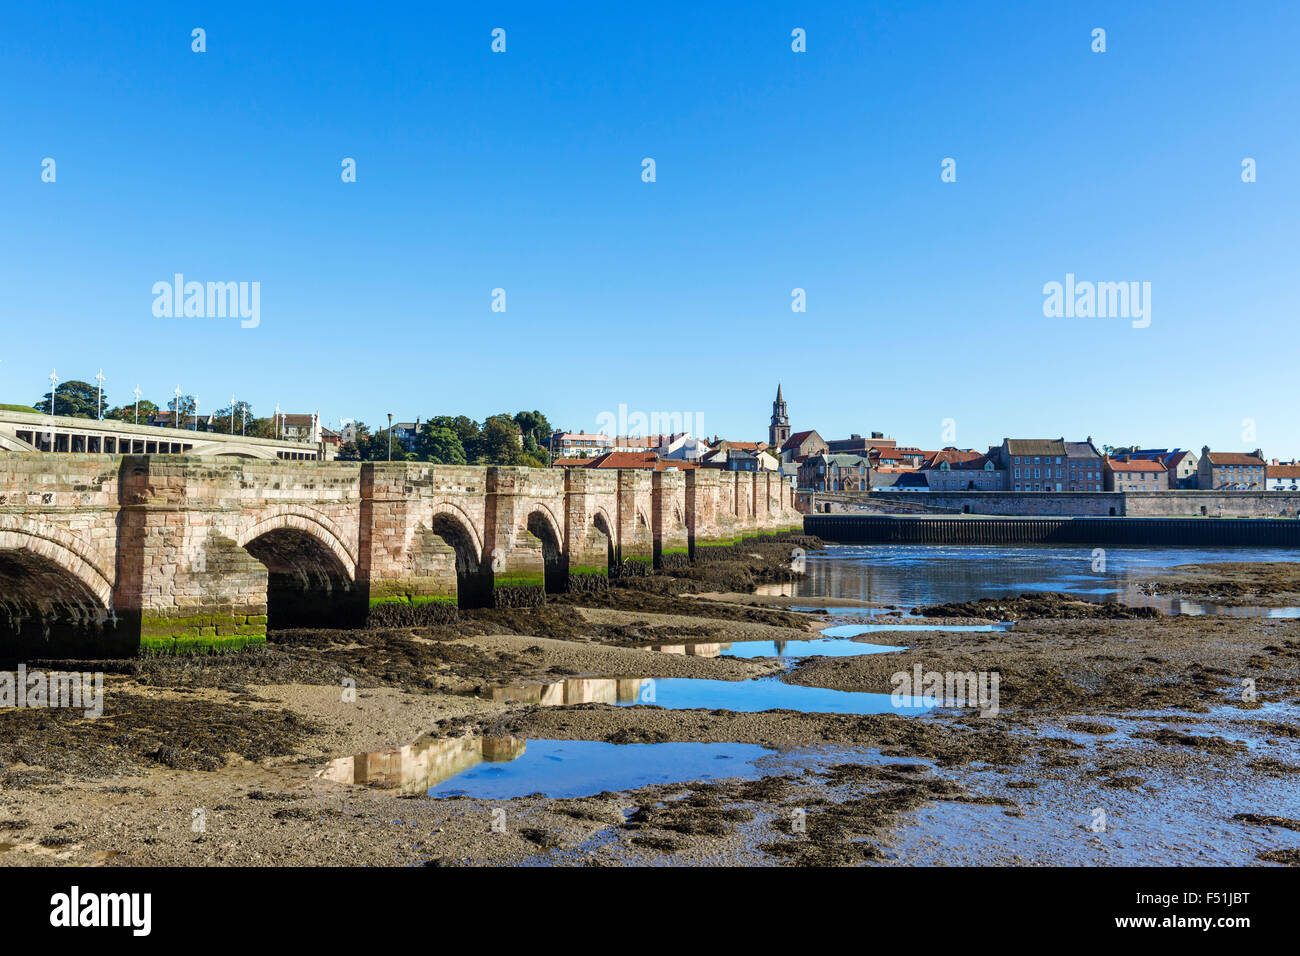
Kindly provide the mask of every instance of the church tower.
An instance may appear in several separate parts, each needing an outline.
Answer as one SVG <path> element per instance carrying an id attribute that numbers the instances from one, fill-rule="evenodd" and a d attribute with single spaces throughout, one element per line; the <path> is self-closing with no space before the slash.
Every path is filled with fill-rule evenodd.
<path id="1" fill-rule="evenodd" d="M 770 423 L 768 444 L 778 452 L 780 448 L 790 436 L 790 429 L 786 405 L 783 398 L 780 383 L 773 404 L 772 414 Z"/>

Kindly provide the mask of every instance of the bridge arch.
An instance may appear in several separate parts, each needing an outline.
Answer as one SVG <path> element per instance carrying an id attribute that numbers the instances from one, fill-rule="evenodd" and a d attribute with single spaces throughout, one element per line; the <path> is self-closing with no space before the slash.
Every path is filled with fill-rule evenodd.
<path id="1" fill-rule="evenodd" d="M 607 554 L 607 570 L 612 572 L 617 564 L 617 541 L 613 530 L 616 526 L 604 508 L 597 508 L 592 517 L 592 525 L 605 537 Z"/>
<path id="2" fill-rule="evenodd" d="M 364 604 L 361 591 L 356 585 L 356 560 L 327 516 L 300 506 L 281 506 L 269 514 L 263 513 L 239 531 L 235 542 L 267 568 L 267 586 L 266 615 L 268 628 L 315 627 L 347 628 L 364 622 Z"/>
<path id="3" fill-rule="evenodd" d="M 0 515 L 0 551 L 19 551 L 32 554 L 60 568 L 81 582 L 106 609 L 112 605 L 113 587 L 113 574 L 103 564 L 92 548 L 71 532 L 38 520 L 22 519 L 12 515 Z"/>
<path id="4" fill-rule="evenodd" d="M 565 559 L 563 540 L 560 534 L 559 526 L 549 508 L 540 503 L 533 503 L 527 515 L 527 530 L 541 542 L 542 549 L 544 590 L 548 593 L 562 593 L 567 587 L 567 563 Z"/>
<path id="5" fill-rule="evenodd" d="M 357 562 L 355 556 L 345 543 L 342 532 L 329 517 L 313 509 L 287 504 L 259 514 L 254 521 L 243 528 L 235 539 L 239 546 L 247 548 L 249 543 L 269 533 L 284 529 L 296 530 L 314 538 L 338 560 L 350 580 L 355 580 Z"/>
<path id="6" fill-rule="evenodd" d="M 39 522 L 27 521 L 20 528 L 14 516 L 0 515 L 0 656 L 31 653 L 61 653 L 77 646 L 88 652 L 116 653 L 111 635 L 118 621 L 113 610 L 113 585 L 108 573 L 91 550 L 71 533 Z"/>

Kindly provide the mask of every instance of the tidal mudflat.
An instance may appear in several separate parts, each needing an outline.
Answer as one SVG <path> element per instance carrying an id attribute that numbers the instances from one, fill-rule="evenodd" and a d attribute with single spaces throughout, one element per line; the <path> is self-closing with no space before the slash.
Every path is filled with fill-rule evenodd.
<path id="1" fill-rule="evenodd" d="M 281 631 L 266 650 L 211 658 L 79 662 L 108 671 L 103 718 L 62 711 L 0 710 L 0 864 L 580 865 L 585 864 L 1276 864 L 1300 858 L 1300 623 L 1287 617 L 1170 613 L 1182 599 L 1223 609 L 1287 605 L 1295 584 L 1276 560 L 1232 562 L 1233 591 L 1207 585 L 1214 572 L 1139 561 L 1097 587 L 1067 586 L 1085 553 L 1036 555 L 1062 572 L 1036 581 L 997 568 L 997 556 L 917 556 L 908 577 L 865 577 L 860 549 L 812 553 L 809 576 L 785 584 L 786 594 L 754 594 L 754 584 L 781 579 L 790 546 L 770 542 L 735 560 L 632 581 L 593 595 L 564 595 L 534 609 L 466 611 L 455 625 L 375 631 Z M 899 674 L 998 674 L 996 714 L 952 702 L 892 702 Z M 870 701 L 877 706 L 832 707 L 833 700 Z M 838 574 L 848 585 L 815 592 Z M 827 570 L 838 560 L 853 564 L 852 573 Z"/>

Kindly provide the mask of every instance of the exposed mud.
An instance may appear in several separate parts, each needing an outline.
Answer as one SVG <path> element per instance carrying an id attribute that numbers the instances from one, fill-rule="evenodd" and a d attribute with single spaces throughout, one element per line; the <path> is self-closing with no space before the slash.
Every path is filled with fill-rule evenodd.
<path id="1" fill-rule="evenodd" d="M 1286 562 L 1233 563 L 1232 562 L 1176 565 L 1164 573 L 1150 577 L 1137 585 L 1144 594 L 1179 597 L 1225 605 L 1249 605 L 1269 607 L 1300 606 L 1300 563 Z"/>
<path id="2" fill-rule="evenodd" d="M 789 544 L 765 545 L 743 560 L 718 559 L 672 575 L 625 580 L 607 591 L 550 599 L 541 607 L 468 611 L 439 626 L 277 632 L 267 649 L 223 657 L 60 663 L 61 668 L 108 671 L 103 718 L 56 710 L 0 710 L 0 864 L 610 864 L 881 865 L 895 862 L 1295 864 L 1300 852 L 1294 782 L 1300 769 L 1300 621 L 1173 616 L 1059 595 L 1026 595 L 922 609 L 939 623 L 1016 620 L 1012 631 L 907 631 L 904 652 L 803 660 L 788 671 L 775 659 L 710 658 L 652 652 L 649 645 L 748 640 L 799 640 L 827 621 L 733 591 L 744 581 L 788 574 Z M 658 785 L 579 798 L 397 800 L 393 792 L 315 779 L 327 758 L 399 747 L 430 732 L 436 737 L 476 736 L 599 741 L 623 745 L 674 742 L 757 744 L 772 750 L 766 777 Z M 889 694 L 897 673 L 921 671 L 997 672 L 1000 698 L 996 715 L 944 708 L 924 717 L 698 710 L 592 704 L 544 707 L 478 698 L 483 688 L 575 676 L 705 678 L 737 681 L 780 672 L 789 683 Z M 505 833 L 492 823 L 504 807 Z M 1089 814 L 1106 811 L 1101 830 Z"/>

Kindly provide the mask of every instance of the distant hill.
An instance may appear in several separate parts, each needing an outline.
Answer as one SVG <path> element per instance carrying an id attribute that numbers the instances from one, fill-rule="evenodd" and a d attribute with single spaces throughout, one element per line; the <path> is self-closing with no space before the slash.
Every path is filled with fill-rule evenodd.
<path id="1" fill-rule="evenodd" d="M 40 414 L 38 410 L 30 406 L 18 404 L 12 404 L 0 403 L 0 411 L 10 411 Z"/>

